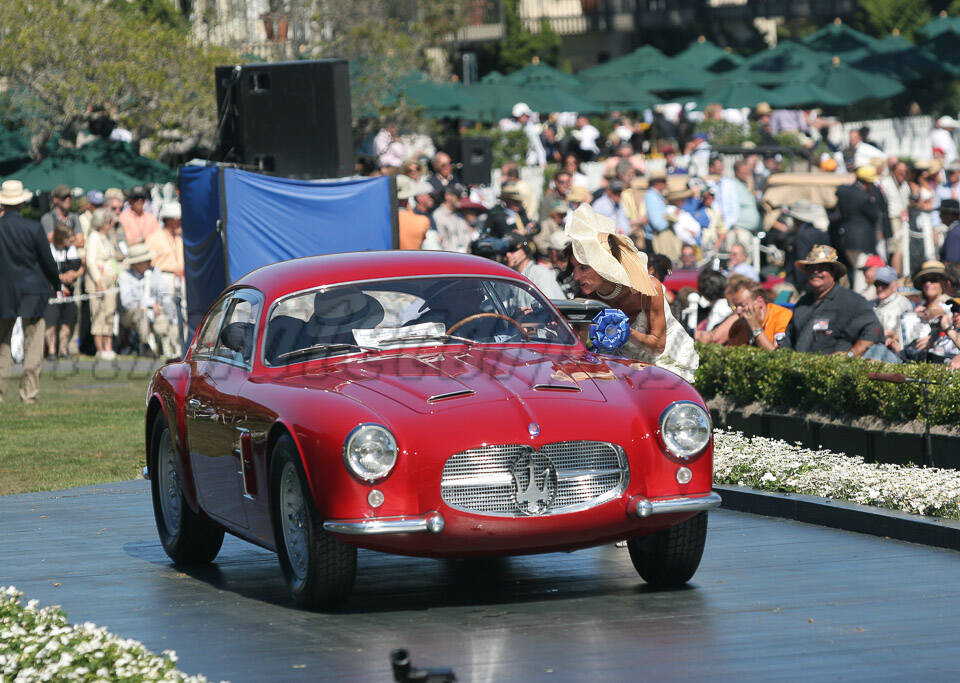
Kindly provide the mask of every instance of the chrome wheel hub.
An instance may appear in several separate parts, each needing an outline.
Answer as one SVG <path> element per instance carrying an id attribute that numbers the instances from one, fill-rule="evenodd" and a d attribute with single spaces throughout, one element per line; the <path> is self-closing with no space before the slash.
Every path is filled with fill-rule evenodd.
<path id="1" fill-rule="evenodd" d="M 158 451 L 158 491 L 162 516 L 167 532 L 173 536 L 179 534 L 182 518 L 182 502 L 176 465 L 176 456 L 173 448 L 169 430 L 165 430 L 161 436 Z"/>
<path id="2" fill-rule="evenodd" d="M 306 507 L 298 474 L 293 463 L 287 462 L 284 467 L 281 479 L 280 500 L 280 508 L 283 537 L 287 556 L 291 569 L 298 580 L 304 580 L 308 572 L 308 538 L 306 514 Z"/>

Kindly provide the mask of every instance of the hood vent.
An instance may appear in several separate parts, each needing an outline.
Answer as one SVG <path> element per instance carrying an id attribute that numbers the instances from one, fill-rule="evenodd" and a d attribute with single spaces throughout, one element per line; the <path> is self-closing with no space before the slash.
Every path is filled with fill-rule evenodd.
<path id="1" fill-rule="evenodd" d="M 465 389 L 430 396 L 427 400 L 430 403 L 444 401 L 469 396 L 477 393 L 473 390 Z"/>
<path id="2" fill-rule="evenodd" d="M 582 390 L 578 385 L 558 384 L 536 384 L 532 388 L 537 391 L 556 391 L 579 392 Z"/>

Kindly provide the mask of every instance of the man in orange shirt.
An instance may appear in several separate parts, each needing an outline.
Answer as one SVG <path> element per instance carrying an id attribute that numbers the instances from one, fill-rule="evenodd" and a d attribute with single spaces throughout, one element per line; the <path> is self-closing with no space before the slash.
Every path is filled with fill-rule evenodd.
<path id="1" fill-rule="evenodd" d="M 740 282 L 729 295 L 731 306 L 739 320 L 731 327 L 730 334 L 731 340 L 742 337 L 746 340 L 746 332 L 749 331 L 749 342 L 761 348 L 772 350 L 778 348 L 787 326 L 792 317 L 792 309 L 766 302 L 762 286 L 753 282 Z M 743 328 L 742 334 L 737 334 L 737 328 Z"/>
<path id="2" fill-rule="evenodd" d="M 124 233 L 127 246 L 131 247 L 135 244 L 142 243 L 153 233 L 159 229 L 159 223 L 154 215 L 144 210 L 147 194 L 143 186 L 135 186 L 128 194 L 128 207 L 120 214 L 119 221 Z"/>
<path id="3" fill-rule="evenodd" d="M 430 220 L 428 216 L 418 214 L 410 208 L 410 200 L 418 195 L 430 192 L 430 186 L 424 182 L 415 181 L 406 176 L 397 176 L 398 219 L 399 245 L 400 250 L 419 250 L 430 227 Z"/>

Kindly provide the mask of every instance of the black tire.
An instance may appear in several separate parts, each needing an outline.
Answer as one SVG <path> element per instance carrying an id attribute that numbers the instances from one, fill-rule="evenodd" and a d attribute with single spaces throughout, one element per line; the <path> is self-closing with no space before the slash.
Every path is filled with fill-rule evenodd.
<path id="1" fill-rule="evenodd" d="M 163 548 L 174 563 L 180 565 L 203 564 L 211 562 L 217 555 L 223 543 L 224 530 L 192 511 L 184 498 L 179 482 L 182 474 L 178 469 L 176 456 L 165 465 L 161 460 L 161 455 L 167 455 L 164 449 L 173 448 L 168 424 L 162 412 L 156 417 L 151 434 L 149 468 L 154 511 L 157 528 Z M 162 492 L 167 495 L 166 499 L 161 499 Z M 166 483 L 166 491 L 160 488 Z"/>
<path id="2" fill-rule="evenodd" d="M 282 435 L 274 446 L 270 469 L 271 513 L 279 561 L 291 595 L 298 605 L 307 609 L 319 609 L 332 607 L 344 601 L 352 590 L 355 579 L 357 562 L 357 549 L 340 541 L 324 529 L 305 476 L 297 449 L 289 435 Z M 298 519 L 290 518 L 290 510 L 299 509 Z M 288 548 L 288 533 L 294 548 Z M 300 501 L 295 500 L 299 491 Z"/>
<path id="3" fill-rule="evenodd" d="M 691 579 L 699 566 L 705 543 L 707 531 L 707 512 L 701 512 L 688 520 L 646 537 L 628 540 L 627 544 L 632 562 L 639 575 L 651 586 L 661 588 L 679 587 Z"/>

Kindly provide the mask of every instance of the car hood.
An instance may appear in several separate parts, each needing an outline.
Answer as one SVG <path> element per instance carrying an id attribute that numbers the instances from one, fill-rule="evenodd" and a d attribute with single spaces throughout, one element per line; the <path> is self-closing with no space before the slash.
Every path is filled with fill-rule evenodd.
<path id="1" fill-rule="evenodd" d="M 561 353 L 552 354 L 523 349 L 492 349 L 475 348 L 466 351 L 375 356 L 346 365 L 337 372 L 346 381 L 339 386 L 340 392 L 362 401 L 365 392 L 373 392 L 421 413 L 437 413 L 449 408 L 460 407 L 466 399 L 472 404 L 518 399 L 523 400 L 568 400 L 574 397 L 579 401 L 604 402 L 606 398 L 577 357 Z"/>

